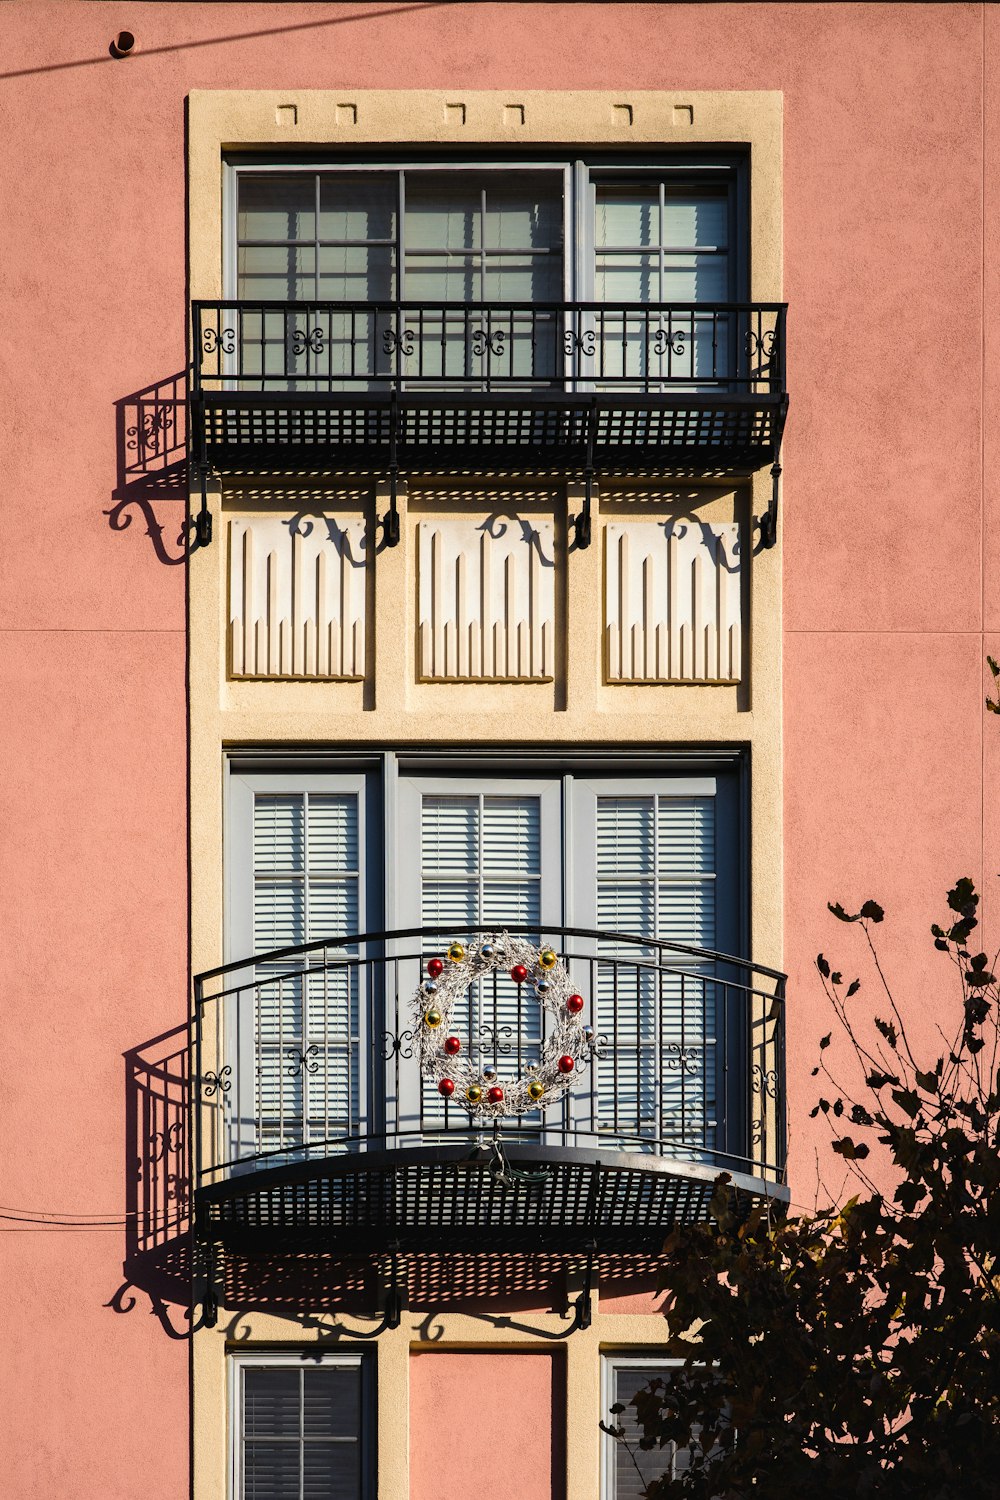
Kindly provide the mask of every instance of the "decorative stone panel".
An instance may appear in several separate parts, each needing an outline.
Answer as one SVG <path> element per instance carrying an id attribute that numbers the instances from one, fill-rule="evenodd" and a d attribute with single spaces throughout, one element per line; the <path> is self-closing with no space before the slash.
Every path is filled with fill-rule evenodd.
<path id="1" fill-rule="evenodd" d="M 340 520 L 319 513 L 314 516 L 233 518 L 230 524 L 230 674 L 233 678 L 357 680 L 365 676 L 365 636 L 367 537 L 365 521 L 362 517 Z"/>
<path id="2" fill-rule="evenodd" d="M 492 516 L 483 520 L 469 517 L 418 522 L 419 616 L 419 674 L 422 680 L 507 681 L 550 680 L 554 674 L 554 543 L 552 519 L 517 516 Z"/>
<path id="3" fill-rule="evenodd" d="M 686 518 L 657 523 L 646 521 L 608 524 L 605 530 L 605 663 L 608 682 L 731 683 L 740 680 L 742 636 L 739 526 L 736 522 L 707 522 Z"/>

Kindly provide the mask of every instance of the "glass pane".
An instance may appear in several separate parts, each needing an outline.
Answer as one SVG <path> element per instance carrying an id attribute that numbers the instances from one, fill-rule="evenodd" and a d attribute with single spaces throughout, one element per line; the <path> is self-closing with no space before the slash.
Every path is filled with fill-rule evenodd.
<path id="1" fill-rule="evenodd" d="M 706 247 L 725 248 L 728 240 L 728 195 L 676 195 L 668 192 L 665 205 L 664 245 L 668 248 L 702 248 Z"/>
<path id="2" fill-rule="evenodd" d="M 614 875 L 649 875 L 653 874 L 655 828 L 654 801 L 652 797 L 630 798 L 600 798 L 597 803 L 598 847 L 598 878 Z"/>
<path id="3" fill-rule="evenodd" d="M 303 1481 L 302 1500 L 357 1500 L 361 1493 L 360 1454 L 357 1443 L 314 1443 L 305 1445 L 303 1457 Z"/>
<path id="4" fill-rule="evenodd" d="M 404 238 L 407 249 L 419 249 L 456 251 L 480 249 L 482 236 L 481 189 L 479 183 L 455 174 L 440 176 L 410 173 L 406 181 Z"/>
<path id="5" fill-rule="evenodd" d="M 300 1375 L 298 1369 L 248 1368 L 243 1371 L 244 1385 L 244 1424 L 247 1437 L 291 1437 L 297 1439 L 299 1434 L 299 1413 Z"/>
<path id="6" fill-rule="evenodd" d="M 662 300 L 666 302 L 725 302 L 728 296 L 728 262 L 724 256 L 688 256 L 670 255 L 665 264 Z"/>
<path id="7" fill-rule="evenodd" d="M 304 1372 L 304 1395 L 303 1428 L 305 1437 L 349 1438 L 356 1439 L 360 1431 L 361 1371 L 357 1368 L 327 1368 Z"/>
<path id="8" fill-rule="evenodd" d="M 614 1372 L 613 1403 L 623 1403 L 626 1411 L 609 1419 L 624 1429 L 632 1455 L 620 1443 L 615 1450 L 615 1500 L 641 1500 L 647 1487 L 662 1476 L 675 1474 L 675 1450 L 673 1446 L 647 1451 L 640 1450 L 637 1445 L 641 1434 L 635 1408 L 630 1404 L 637 1391 L 646 1387 L 655 1376 L 666 1376 L 667 1371 L 650 1368 L 628 1368 L 618 1366 Z"/>
<path id="9" fill-rule="evenodd" d="M 655 246 L 659 244 L 659 184 L 651 184 L 647 187 L 618 188 L 598 185 L 596 192 L 596 212 L 595 243 L 597 247 L 631 247 Z"/>
<path id="10" fill-rule="evenodd" d="M 509 256 L 488 261 L 484 280 L 483 301 L 539 302 L 560 300 L 562 293 L 562 264 L 560 258 L 550 255 L 529 257 Z"/>
<path id="11" fill-rule="evenodd" d="M 486 796 L 483 802 L 483 869 L 485 873 L 511 876 L 537 874 L 540 868 L 540 802 L 537 796 L 518 797 Z"/>
<path id="12" fill-rule="evenodd" d="M 597 300 L 614 303 L 659 301 L 659 261 L 656 255 L 618 255 L 602 254 L 597 257 L 595 269 L 595 294 Z"/>
<path id="13" fill-rule="evenodd" d="M 394 253 L 391 249 L 378 247 L 322 246 L 319 253 L 319 299 L 326 301 L 385 301 L 394 297 Z"/>
<path id="14" fill-rule="evenodd" d="M 524 250 L 562 247 L 562 205 L 561 188 L 558 181 L 541 180 L 537 177 L 519 180 L 494 175 L 486 179 L 486 213 L 484 229 L 485 245 L 488 251 L 492 249 Z"/>
<path id="15" fill-rule="evenodd" d="M 238 297 L 253 300 L 280 300 L 284 301 L 307 300 L 315 296 L 315 252 L 313 247 L 259 246 L 240 248 L 238 252 Z"/>
<path id="16" fill-rule="evenodd" d="M 704 873 L 714 869 L 715 845 L 715 801 L 713 797 L 672 798 L 660 797 L 659 802 L 660 842 L 658 852 L 658 872 L 662 877 Z"/>
<path id="17" fill-rule="evenodd" d="M 253 178 L 240 173 L 238 180 L 238 240 L 292 240 L 313 239 L 315 235 L 315 177 L 310 172 L 283 176 L 272 174 Z"/>
<path id="18" fill-rule="evenodd" d="M 301 870 L 303 861 L 304 806 L 301 796 L 257 795 L 254 806 L 254 869 L 260 873 Z"/>
<path id="19" fill-rule="evenodd" d="M 299 878 L 284 882 L 260 880 L 256 883 L 254 905 L 254 944 L 256 953 L 264 953 L 271 949 L 295 945 L 305 941 L 303 884 Z"/>
<path id="20" fill-rule="evenodd" d="M 422 798 L 422 864 L 425 869 L 453 873 L 477 873 L 479 861 L 479 801 L 477 797 L 427 795 Z"/>
<path id="21" fill-rule="evenodd" d="M 482 297 L 480 264 L 478 259 L 460 255 L 438 255 L 407 258 L 404 280 L 404 299 L 434 303 L 480 301 Z"/>
<path id="22" fill-rule="evenodd" d="M 245 1444 L 244 1467 L 244 1500 L 300 1500 L 299 1476 L 300 1460 L 300 1448 L 298 1443 L 278 1444 L 251 1440 Z"/>
<path id="23" fill-rule="evenodd" d="M 320 213 L 319 238 L 323 240 L 353 241 L 390 240 L 396 236 L 396 216 L 397 182 L 394 176 L 366 176 L 351 174 L 340 177 L 323 175 L 320 180 Z"/>
<path id="24" fill-rule="evenodd" d="M 352 794 L 339 795 L 311 794 L 309 802 L 309 867 L 311 872 L 345 872 L 358 870 L 358 814 L 357 797 Z"/>

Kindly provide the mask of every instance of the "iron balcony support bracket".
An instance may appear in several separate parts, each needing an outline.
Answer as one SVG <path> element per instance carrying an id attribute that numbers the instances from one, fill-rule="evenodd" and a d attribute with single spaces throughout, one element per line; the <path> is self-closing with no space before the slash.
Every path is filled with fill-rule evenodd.
<path id="1" fill-rule="evenodd" d="M 398 393 L 394 390 L 391 395 L 389 413 L 389 431 L 390 453 L 389 476 L 390 500 L 389 510 L 383 520 L 385 544 L 390 547 L 398 545 L 400 538 L 400 524 L 397 503 L 399 410 Z"/>
<path id="2" fill-rule="evenodd" d="M 575 540 L 578 548 L 585 549 L 590 546 L 592 538 L 592 503 L 593 483 L 595 475 L 594 464 L 594 450 L 597 415 L 596 403 L 592 401 L 588 414 L 587 423 L 584 476 L 585 491 L 582 509 L 575 521 Z"/>
<path id="3" fill-rule="evenodd" d="M 773 548 L 777 540 L 778 507 L 779 503 L 779 482 L 782 471 L 780 460 L 780 448 L 776 447 L 772 466 L 770 470 L 772 481 L 772 495 L 766 512 L 761 516 L 759 526 L 761 547 L 765 549 Z"/>
<path id="4" fill-rule="evenodd" d="M 206 547 L 211 544 L 213 532 L 213 519 L 208 504 L 208 465 L 202 461 L 199 465 L 199 472 L 201 499 L 201 507 L 195 519 L 195 533 L 197 546 Z"/>

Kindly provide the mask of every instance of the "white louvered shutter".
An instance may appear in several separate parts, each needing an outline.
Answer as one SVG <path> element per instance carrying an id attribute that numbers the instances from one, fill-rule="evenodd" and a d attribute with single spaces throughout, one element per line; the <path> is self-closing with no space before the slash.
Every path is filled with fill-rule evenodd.
<path id="1" fill-rule="evenodd" d="M 443 925 L 462 938 L 470 926 L 526 926 L 536 934 L 541 920 L 541 799 L 538 795 L 456 794 L 424 794 L 420 805 L 421 921 L 424 926 Z M 540 1004 L 530 986 L 517 987 L 505 974 L 495 974 L 473 986 L 452 1012 L 451 1026 L 473 1058 L 496 1060 L 500 1075 L 514 1076 L 539 1055 Z M 424 1085 L 422 1119 L 428 1129 L 442 1126 L 445 1118 L 444 1102 L 431 1085 Z"/>
<path id="2" fill-rule="evenodd" d="M 322 950 L 308 961 L 305 974 L 286 978 L 288 970 L 303 967 L 299 959 L 258 965 L 255 1041 L 256 1111 L 259 1150 L 336 1140 L 357 1132 L 359 1116 L 359 984 L 357 968 L 335 962 L 355 950 Z M 354 934 L 358 930 L 360 886 L 359 797 L 356 792 L 256 793 L 254 804 L 254 936 L 256 952 Z"/>
<path id="3" fill-rule="evenodd" d="M 597 1071 L 597 1117 L 600 1130 L 620 1139 L 624 1147 L 642 1140 L 688 1157 L 714 1144 L 716 1125 L 715 989 L 711 964 L 666 954 L 658 964 L 656 949 L 603 941 L 597 989 L 597 1031 L 608 1038 Z M 714 950 L 716 944 L 715 890 L 716 886 L 715 799 L 711 796 L 682 796 L 653 792 L 641 795 L 598 795 L 596 799 L 596 919 L 600 931 L 652 937 Z"/>
<path id="4" fill-rule="evenodd" d="M 638 1448 L 642 1433 L 632 1401 L 637 1392 L 647 1387 L 654 1378 L 670 1380 L 670 1367 L 666 1365 L 655 1367 L 646 1363 L 635 1366 L 615 1363 L 610 1369 L 610 1406 L 621 1403 L 625 1409 L 620 1413 L 608 1412 L 604 1420 L 623 1429 L 627 1446 L 611 1439 L 610 1492 L 604 1500 L 643 1500 L 648 1486 L 665 1475 L 676 1477 L 690 1464 L 689 1450 L 679 1449 L 673 1444 L 647 1451 Z"/>

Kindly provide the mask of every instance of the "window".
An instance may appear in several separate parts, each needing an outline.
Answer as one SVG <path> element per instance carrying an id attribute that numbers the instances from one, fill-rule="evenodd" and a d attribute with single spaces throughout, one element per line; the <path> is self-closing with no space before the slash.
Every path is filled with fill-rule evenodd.
<path id="1" fill-rule="evenodd" d="M 370 1500 L 374 1493 L 372 1470 L 374 1454 L 373 1391 L 369 1361 L 362 1355 L 329 1356 L 274 1354 L 230 1357 L 233 1448 L 234 1500 Z"/>
<path id="2" fill-rule="evenodd" d="M 675 1476 L 682 1471 L 688 1460 L 687 1452 L 672 1445 L 645 1451 L 638 1447 L 641 1431 L 631 1399 L 657 1377 L 668 1381 L 676 1362 L 641 1356 L 631 1357 L 623 1355 L 603 1358 L 603 1422 L 623 1429 L 625 1442 L 620 1442 L 606 1433 L 603 1437 L 603 1469 L 602 1500 L 641 1500 L 648 1485 L 665 1475 Z M 615 1413 L 612 1408 L 620 1404 L 625 1410 Z"/>
<path id="3" fill-rule="evenodd" d="M 745 163 L 735 158 L 677 165 L 572 161 L 304 166 L 232 165 L 227 282 L 230 294 L 248 304 L 240 314 L 238 372 L 250 389 L 257 378 L 317 381 L 316 389 L 371 385 L 389 377 L 477 386 L 570 379 L 599 389 L 606 383 L 730 378 L 729 357 L 750 327 L 731 313 L 691 313 L 691 306 L 733 303 L 746 295 Z M 278 309 L 254 309 L 262 301 L 332 303 L 308 325 Z M 670 303 L 678 311 L 652 322 L 635 308 Z M 560 306 L 568 301 L 591 305 L 569 316 Z"/>
<path id="4" fill-rule="evenodd" d="M 286 961 L 259 962 L 243 979 L 252 1010 L 242 1007 L 229 1020 L 239 1094 L 233 1113 L 236 1156 L 305 1149 L 355 1149 L 374 1137 L 444 1128 L 444 1102 L 428 1084 L 420 1097 L 395 1094 L 380 1070 L 385 1034 L 395 1031 L 391 1005 L 407 1008 L 418 979 L 416 959 L 406 960 L 384 985 L 378 964 L 357 963 L 356 934 L 382 929 L 387 909 L 395 929 L 515 925 L 543 935 L 565 925 L 598 932 L 580 971 L 594 1004 L 594 1029 L 606 1039 L 595 1066 L 573 1091 L 573 1131 L 608 1147 L 710 1159 L 728 1150 L 727 1128 L 740 1134 L 743 1104 L 725 1055 L 742 1042 L 730 1011 L 723 1015 L 723 967 L 713 959 L 684 958 L 617 941 L 614 934 L 645 936 L 735 955 L 741 950 L 740 797 L 736 770 L 637 775 L 623 765 L 590 774 L 554 767 L 526 778 L 501 760 L 482 773 L 423 771 L 404 756 L 386 755 L 380 767 L 307 774 L 233 771 L 229 839 L 229 958 L 235 960 L 324 938 L 343 940 L 290 979 Z M 470 991 L 456 1020 L 473 1054 L 517 1051 L 518 1071 L 537 1059 L 547 1021 L 535 992 L 498 977 Z"/>

